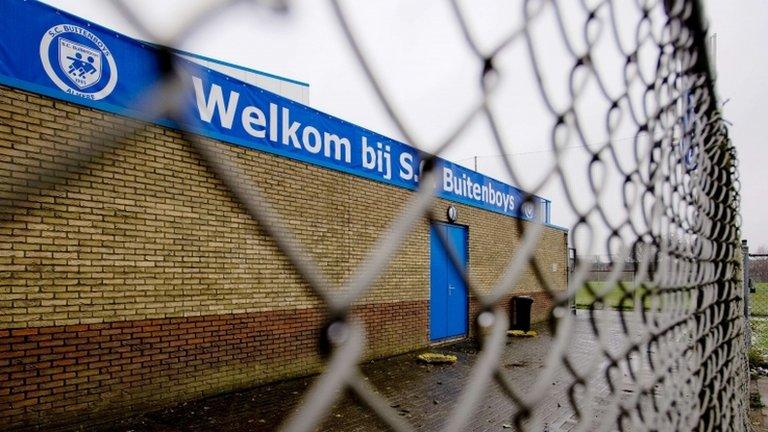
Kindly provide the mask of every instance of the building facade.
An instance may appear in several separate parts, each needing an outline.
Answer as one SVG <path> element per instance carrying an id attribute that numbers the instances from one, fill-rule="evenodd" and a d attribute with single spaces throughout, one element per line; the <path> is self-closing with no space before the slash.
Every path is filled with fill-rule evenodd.
<path id="1" fill-rule="evenodd" d="M 61 92 L 61 96 L 4 78 L 0 91 L 0 311 L 0 428 L 53 429 L 98 422 L 186 400 L 276 380 L 316 373 L 324 367 L 317 344 L 319 332 L 327 318 L 325 309 L 263 230 L 252 220 L 178 130 L 162 122 L 143 121 Z M 259 191 L 330 281 L 341 286 L 405 207 L 412 189 L 201 135 L 205 145 L 215 148 Z M 368 337 L 365 358 L 395 355 L 448 339 L 472 335 L 472 317 L 477 311 L 477 301 L 451 273 L 436 281 L 436 270 L 449 268 L 426 217 L 411 232 L 381 277 L 354 306 L 354 314 L 365 323 Z M 444 215 L 451 205 L 457 210 L 457 220 L 439 225 L 464 253 L 467 271 L 483 290 L 494 285 L 521 243 L 521 229 L 533 222 L 442 196 L 433 203 L 435 214 Z M 534 256 L 548 279 L 550 290 L 564 290 L 567 282 L 567 231 L 546 225 Z M 534 297 L 534 320 L 543 320 L 551 310 L 551 297 L 530 265 L 510 294 Z"/>

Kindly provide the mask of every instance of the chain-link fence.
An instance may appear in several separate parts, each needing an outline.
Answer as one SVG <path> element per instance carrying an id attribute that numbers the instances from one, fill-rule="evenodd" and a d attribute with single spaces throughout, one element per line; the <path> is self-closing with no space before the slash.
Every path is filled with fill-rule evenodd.
<path id="1" fill-rule="evenodd" d="M 591 263 L 575 260 L 566 291 L 552 283 L 536 254 L 544 224 L 518 221 L 522 240 L 499 279 L 489 287 L 471 277 L 443 234 L 439 238 L 481 309 L 474 319 L 481 348 L 454 407 L 445 417 L 440 430 L 459 431 L 476 424 L 476 412 L 489 386 L 499 386 L 509 403 L 509 428 L 543 431 L 547 420 L 553 377 L 561 373 L 573 430 L 746 430 L 747 382 L 741 273 L 737 160 L 719 111 L 707 54 L 704 21 L 699 1 L 562 2 L 541 0 L 520 2 L 514 26 L 492 44 L 478 44 L 475 3 L 450 2 L 450 11 L 464 48 L 472 53 L 473 62 L 465 66 L 477 71 L 477 97 L 466 103 L 466 114 L 439 143 L 425 143 L 411 129 L 408 117 L 390 95 L 391 81 L 383 80 L 388 71 L 372 61 L 370 49 L 362 42 L 366 29 L 350 20 L 349 6 L 332 0 L 332 11 L 377 99 L 406 142 L 424 151 L 424 170 L 420 185 L 359 266 L 348 269 L 346 281 L 337 285 L 312 258 L 254 183 L 220 149 L 190 132 L 183 136 L 285 257 L 295 273 L 324 305 L 330 318 L 321 337 L 325 370 L 303 394 L 301 403 L 280 423 L 281 431 L 310 431 L 319 426 L 343 390 L 350 393 L 392 430 L 411 431 L 416 427 L 367 381 L 358 366 L 366 346 L 365 328 L 351 317 L 352 305 L 370 290 L 416 224 L 426 218 L 436 221 L 432 154 L 440 155 L 456 146 L 462 133 L 479 124 L 487 128 L 507 177 L 536 195 L 549 187 L 559 189 L 575 222 L 568 228 L 579 252 L 610 255 L 626 261 L 633 256 L 632 282 L 623 281 L 619 265 L 596 285 L 587 279 Z M 554 305 L 547 321 L 553 337 L 533 383 L 522 388 L 502 366 L 509 322 L 502 304 L 528 265 Z M 549 129 L 552 162 L 533 186 L 507 143 L 504 105 L 515 99 L 499 97 L 503 93 L 510 52 L 515 55 L 517 67 L 530 69 L 533 80 L 524 85 L 536 88 Z M 171 39 L 158 38 L 126 2 L 114 1 L 124 17 L 148 39 L 176 47 L 234 1 L 220 1 L 189 19 Z M 165 50 L 159 63 L 166 79 L 153 98 L 154 114 L 172 118 L 184 116 L 177 95 L 180 86 L 175 55 Z M 590 367 L 575 359 L 583 334 L 574 332 L 579 320 L 585 324 L 594 348 Z M 123 140 L 103 143 L 76 157 L 84 161 L 121 146 Z M 546 61 L 552 41 L 563 48 L 558 64 Z M 274 13 L 291 13 L 291 2 L 268 2 Z M 760 294 L 759 283 L 752 299 L 752 317 L 760 314 Z M 592 306 L 615 301 L 622 307 L 608 314 Z M 584 290 L 583 311 L 570 314 L 570 305 Z M 587 178 L 587 189 L 574 190 L 571 176 Z M 566 150 L 576 148 L 583 157 L 575 158 Z M 129 137 L 133 130 L 114 132 Z"/>
<path id="2" fill-rule="evenodd" d="M 748 255 L 745 260 L 747 264 L 746 268 L 745 277 L 749 293 L 748 304 L 748 313 L 749 325 L 751 332 L 751 345 L 754 350 L 762 356 L 768 355 L 768 254 L 754 253 L 750 253 L 745 244 L 745 253 Z M 761 367 L 764 361 L 759 361 Z"/>

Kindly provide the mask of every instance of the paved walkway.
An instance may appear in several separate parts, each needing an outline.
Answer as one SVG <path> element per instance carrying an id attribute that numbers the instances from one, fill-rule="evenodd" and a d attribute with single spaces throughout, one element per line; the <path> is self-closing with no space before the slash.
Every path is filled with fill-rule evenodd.
<path id="1" fill-rule="evenodd" d="M 763 432 L 768 431 L 768 378 L 764 377 L 760 377 L 750 382 L 753 387 L 753 392 L 759 395 L 759 402 L 763 405 L 762 407 L 751 404 L 750 420 L 755 432 Z"/>
<path id="2" fill-rule="evenodd" d="M 314 378 L 310 377 L 262 386 L 243 391 L 195 401 L 128 420 L 110 430 L 125 431 L 272 431 L 297 403 Z M 418 430 L 437 431 L 445 421 L 465 384 L 471 366 L 477 357 L 474 345 L 464 342 L 441 348 L 437 351 L 458 355 L 459 361 L 453 365 L 434 366 L 417 364 L 413 353 L 367 363 L 361 368 L 369 380 L 401 415 L 409 420 Z M 538 326 L 539 336 L 531 339 L 509 338 L 503 358 L 504 371 L 520 391 L 528 391 L 537 380 L 553 342 L 550 332 L 543 326 Z M 569 431 L 575 424 L 575 417 L 566 393 L 575 380 L 560 361 L 547 397 L 535 407 L 541 424 L 526 424 L 525 430 Z M 473 416 L 469 430 L 477 431 L 514 430 L 512 419 L 518 408 L 501 391 L 495 382 Z M 321 431 L 364 431 L 387 430 L 368 409 L 358 404 L 348 395 L 334 406 Z M 603 358 L 593 331 L 586 311 L 579 311 L 568 353 L 569 360 L 580 370 L 601 366 Z M 605 312 L 600 315 L 599 329 L 610 345 L 617 345 L 627 340 L 615 312 Z M 590 394 L 576 392 L 578 404 L 591 400 L 598 402 L 590 406 L 605 406 L 599 402 L 610 393 L 600 371 L 589 383 Z M 592 413 L 597 423 L 605 413 L 598 410 Z M 617 418 L 609 414 L 610 422 Z"/>

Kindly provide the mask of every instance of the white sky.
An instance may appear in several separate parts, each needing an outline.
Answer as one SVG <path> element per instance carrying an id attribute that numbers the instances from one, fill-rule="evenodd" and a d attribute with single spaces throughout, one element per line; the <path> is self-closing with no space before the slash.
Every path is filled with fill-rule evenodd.
<path id="1" fill-rule="evenodd" d="M 280 17 L 247 1 L 224 12 L 174 47 L 309 83 L 311 106 L 396 139 L 403 139 L 382 108 L 345 40 L 327 1 L 289 1 L 290 13 Z M 478 75 L 481 65 L 468 48 L 446 1 L 419 2 L 379 0 L 346 3 L 353 28 L 388 94 L 416 140 L 412 143 L 430 151 L 465 114 L 479 96 Z M 706 2 L 712 32 L 717 34 L 717 84 L 720 100 L 730 100 L 724 107 L 725 118 L 732 122 L 731 135 L 739 153 L 742 194 L 743 235 L 753 247 L 768 245 L 768 231 L 761 226 L 768 213 L 764 168 L 768 151 L 760 131 L 768 98 L 768 51 L 761 43 L 768 40 L 768 2 L 761 0 L 728 1 L 714 0 Z M 495 60 L 502 79 L 491 103 L 503 124 L 504 152 L 513 154 L 514 171 L 522 178 L 510 181 L 484 122 L 475 122 L 443 156 L 471 167 L 477 154 L 479 171 L 529 190 L 548 174 L 554 160 L 551 148 L 552 116 L 545 108 L 531 72 L 530 62 L 521 39 Z M 469 25 L 482 50 L 489 50 L 521 22 L 520 2 L 476 1 L 463 3 Z M 568 55 L 560 37 L 554 33 L 554 15 L 545 11 L 532 29 L 553 101 L 560 108 L 571 99 L 566 94 Z M 127 2 L 162 39 L 171 36 L 191 13 L 188 6 L 217 2 L 134 0 Z M 104 0 L 43 0 L 52 5 L 134 37 L 148 40 Z M 588 208 L 594 200 L 586 170 L 588 155 L 583 150 L 565 148 L 566 180 L 580 210 Z M 580 106 L 585 124 L 598 124 L 585 139 L 593 145 L 606 141 L 603 99 L 593 82 L 586 86 L 583 101 L 592 106 Z M 549 181 L 538 194 L 553 201 L 552 223 L 570 228 L 575 220 L 560 182 Z M 603 207 L 621 209 L 618 172 L 608 169 L 595 183 L 606 186 L 600 202 Z M 622 70 L 623 61 L 609 41 L 596 47 L 597 61 L 608 73 Z M 584 18 L 579 8 L 565 7 L 566 27 L 575 35 L 582 31 L 578 22 Z M 615 146 L 631 145 L 629 124 L 622 124 L 614 134 Z M 601 242 L 590 251 L 583 240 L 577 241 L 581 253 L 606 254 L 607 248 Z M 631 12 L 618 16 L 626 22 L 627 35 L 633 34 L 636 18 Z M 620 157 L 619 164 L 632 163 L 622 156 L 631 154 L 631 147 Z M 608 87 L 621 80 L 607 76 Z M 626 213 L 622 210 L 615 212 L 616 222 Z"/>

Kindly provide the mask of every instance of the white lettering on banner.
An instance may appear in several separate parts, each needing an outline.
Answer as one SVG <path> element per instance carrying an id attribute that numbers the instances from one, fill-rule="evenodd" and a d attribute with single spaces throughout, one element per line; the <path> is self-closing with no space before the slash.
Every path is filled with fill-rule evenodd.
<path id="1" fill-rule="evenodd" d="M 243 130 L 251 137 L 268 140 L 273 143 L 347 164 L 352 164 L 353 159 L 351 139 L 321 129 L 314 125 L 304 124 L 291 118 L 291 108 L 269 102 L 268 113 L 256 106 L 239 107 L 240 93 L 231 90 L 226 100 L 221 86 L 211 83 L 206 93 L 202 79 L 192 76 L 199 118 L 204 122 L 211 123 L 215 116 L 223 129 L 231 129 L 238 109 Z M 450 195 L 468 198 L 487 206 L 492 206 L 507 214 L 513 213 L 517 207 L 515 194 L 506 192 L 505 186 L 491 181 L 477 182 L 466 173 L 459 170 L 457 175 L 450 166 L 442 166 L 442 191 Z M 360 134 L 360 163 L 363 170 L 376 174 L 380 179 L 390 180 L 395 171 L 401 180 L 418 182 L 421 171 L 421 165 L 416 173 L 415 155 L 408 152 L 402 152 L 393 157 L 391 144 L 379 142 L 370 142 L 367 136 Z M 524 212 L 523 216 L 530 218 L 531 211 Z M 393 162 L 399 166 L 393 168 Z"/>
<path id="2" fill-rule="evenodd" d="M 206 101 L 203 89 L 202 79 L 196 77 L 192 77 L 198 110 L 201 118 L 204 122 L 211 123 L 214 111 L 218 110 L 221 126 L 227 129 L 231 129 L 239 97 L 239 93 L 232 91 L 230 93 L 229 102 L 225 105 L 222 90 L 220 86 L 212 84 L 208 99 Z"/>
<path id="3" fill-rule="evenodd" d="M 306 126 L 302 134 L 302 142 L 305 149 L 312 154 L 316 154 L 321 152 L 323 144 L 321 140 L 320 134 L 317 129 L 311 126 Z M 311 139 L 309 138 L 314 137 Z"/>
<path id="4" fill-rule="evenodd" d="M 269 120 L 270 118 L 269 127 L 269 139 L 273 142 L 277 142 L 278 138 L 278 124 L 277 126 L 278 118 L 278 108 L 276 104 L 270 102 L 269 107 Z"/>
<path id="5" fill-rule="evenodd" d="M 343 160 L 347 163 L 351 163 L 351 153 L 352 153 L 350 140 L 346 138 L 341 138 L 337 135 L 326 132 L 324 134 L 324 157 L 331 158 L 331 145 L 335 149 L 333 158 L 337 160 Z M 341 156 L 343 151 L 343 157 Z"/>
<path id="6" fill-rule="evenodd" d="M 498 190 L 494 190 L 492 182 L 481 185 L 475 182 L 463 172 L 460 177 L 455 176 L 453 170 L 448 167 L 443 167 L 443 190 L 462 197 L 466 197 L 477 201 L 481 201 L 503 209 L 505 213 L 515 210 L 515 196 Z"/>
<path id="7" fill-rule="evenodd" d="M 299 122 L 291 120 L 291 113 L 289 108 L 270 103 L 268 116 L 257 106 L 245 106 L 239 114 L 243 128 L 248 135 L 262 139 L 268 137 L 270 141 L 283 144 L 313 154 L 322 154 L 327 158 L 352 164 L 352 146 L 349 139 L 333 133 L 323 132 L 312 126 L 304 126 Z M 232 128 L 240 97 L 239 92 L 231 91 L 226 101 L 222 88 L 216 84 L 211 84 L 207 95 L 200 77 L 192 76 L 199 118 L 206 123 L 212 123 L 215 114 L 218 114 L 219 124 L 226 129 Z M 384 178 L 390 179 L 389 154 L 374 154 L 372 169 L 385 173 Z M 389 145 L 385 148 L 389 152 Z"/>
<path id="8" fill-rule="evenodd" d="M 362 167 L 368 170 L 372 170 L 376 167 L 375 152 L 374 148 L 368 145 L 367 137 L 363 136 L 361 140 L 362 152 Z"/>
<path id="9" fill-rule="evenodd" d="M 297 138 L 297 130 L 301 127 L 301 123 L 297 122 L 290 122 L 290 109 L 283 107 L 282 110 L 282 144 L 287 145 L 291 142 L 295 148 L 300 149 L 302 148 Z"/>
<path id="10" fill-rule="evenodd" d="M 244 109 L 242 113 L 242 120 L 243 126 L 247 133 L 252 136 L 258 138 L 264 138 L 265 136 L 266 120 L 262 111 L 256 107 L 250 106 Z M 254 126 L 259 126 L 262 130 L 257 130 Z"/>
<path id="11" fill-rule="evenodd" d="M 386 179 L 391 179 L 392 170 L 391 161 L 390 146 L 377 142 L 375 147 L 368 144 L 367 137 L 363 136 L 361 140 L 362 156 L 362 164 L 365 169 L 375 171 L 382 175 Z"/>
<path id="12" fill-rule="evenodd" d="M 413 161 L 413 156 L 408 153 L 401 153 L 400 158 L 400 170 L 399 174 L 402 179 L 407 180 L 414 178 Z"/>

